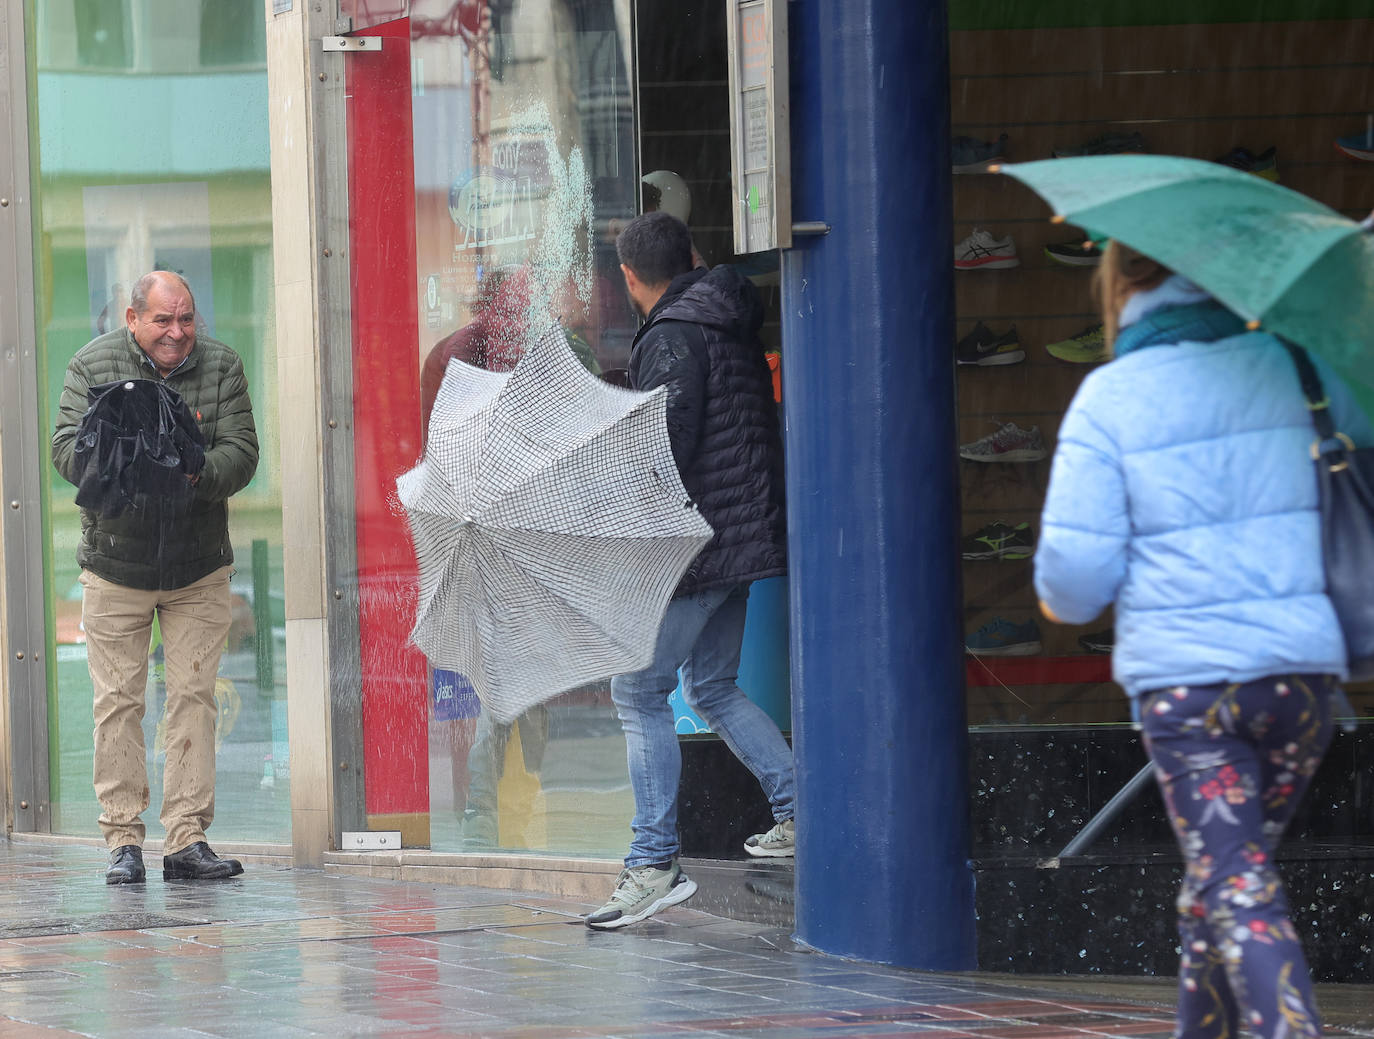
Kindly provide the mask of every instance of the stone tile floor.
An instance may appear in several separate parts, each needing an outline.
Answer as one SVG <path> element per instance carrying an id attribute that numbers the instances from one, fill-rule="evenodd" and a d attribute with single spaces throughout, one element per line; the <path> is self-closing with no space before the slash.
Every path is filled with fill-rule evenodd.
<path id="1" fill-rule="evenodd" d="M 159 859 L 149 855 L 150 878 L 146 886 L 105 887 L 103 852 L 94 847 L 0 842 L 0 1037 L 58 1039 L 65 1036 L 270 1039 L 311 1036 L 487 1036 L 504 1038 L 753 1036 L 775 1039 L 848 1039 L 903 1036 L 918 1039 L 1074 1039 L 1119 1036 L 1160 1039 L 1171 1034 L 1167 991 L 1156 987 L 1137 1000 L 1104 995 L 1086 978 L 1080 985 L 1018 982 L 993 975 L 931 974 L 855 963 L 802 950 L 780 928 L 727 920 L 682 907 L 620 932 L 590 932 L 578 917 L 590 907 L 566 900 L 487 889 L 412 884 L 252 864 L 243 877 L 214 884 L 161 881 Z M 1353 1027 L 1330 1034 L 1374 1036 L 1374 1030 Z"/>

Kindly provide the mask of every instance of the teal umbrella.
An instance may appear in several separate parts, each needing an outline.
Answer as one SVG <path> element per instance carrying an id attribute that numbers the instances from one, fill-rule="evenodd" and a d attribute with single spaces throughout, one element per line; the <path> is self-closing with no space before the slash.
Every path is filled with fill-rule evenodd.
<path id="1" fill-rule="evenodd" d="M 1195 282 L 1254 327 L 1280 335 L 1321 355 L 1345 378 L 1367 412 L 1374 416 L 1374 233 L 1374 217 L 1361 224 L 1300 193 L 1230 167 L 1194 159 L 1154 155 L 1124 154 L 1005 164 L 996 168 L 1028 185 L 1053 207 L 1055 221 L 1071 223 L 1125 243 Z"/>

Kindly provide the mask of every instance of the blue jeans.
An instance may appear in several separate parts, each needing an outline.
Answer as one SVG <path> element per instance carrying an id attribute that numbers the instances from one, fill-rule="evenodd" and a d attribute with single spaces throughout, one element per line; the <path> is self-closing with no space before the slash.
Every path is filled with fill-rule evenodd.
<path id="1" fill-rule="evenodd" d="M 737 681 L 749 588 L 747 584 L 717 588 L 671 599 L 660 629 L 652 664 L 642 671 L 612 678 L 611 695 L 625 732 L 630 780 L 637 810 L 632 823 L 633 839 L 624 865 L 631 868 L 668 861 L 678 856 L 677 801 L 681 770 L 681 755 L 669 698 L 681 677 L 684 699 L 759 780 L 778 822 L 794 817 L 794 778 L 792 752 L 773 720 L 738 688 Z"/>
<path id="2" fill-rule="evenodd" d="M 1187 868 L 1178 902 L 1181 955 L 1177 1039 L 1230 1039 L 1246 1027 L 1264 1039 L 1312 1039 L 1322 1034 L 1299 936 L 1291 923 L 1285 891 L 1272 857 L 1332 736 L 1331 702 L 1338 685 L 1331 675 L 1286 675 L 1237 684 L 1170 688 L 1141 696 L 1144 737 Z"/>

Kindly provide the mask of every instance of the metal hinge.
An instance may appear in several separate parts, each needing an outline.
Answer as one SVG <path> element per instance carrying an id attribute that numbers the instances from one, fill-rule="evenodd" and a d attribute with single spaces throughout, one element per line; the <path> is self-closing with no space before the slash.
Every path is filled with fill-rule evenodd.
<path id="1" fill-rule="evenodd" d="M 340 52 L 373 51 L 380 52 L 382 48 L 382 37 L 370 36 L 336 36 L 323 36 L 321 40 L 323 52 Z"/>

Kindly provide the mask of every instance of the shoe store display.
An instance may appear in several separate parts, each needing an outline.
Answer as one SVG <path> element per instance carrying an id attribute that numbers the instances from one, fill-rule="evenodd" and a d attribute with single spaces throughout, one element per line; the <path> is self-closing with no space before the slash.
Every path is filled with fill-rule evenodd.
<path id="1" fill-rule="evenodd" d="M 988 173 L 988 167 L 1005 158 L 1009 139 L 1007 133 L 1002 133 L 996 141 L 985 141 L 967 136 L 955 136 L 952 141 L 952 173 L 957 174 Z"/>
<path id="2" fill-rule="evenodd" d="M 960 446 L 959 453 L 961 458 L 972 461 L 1021 463 L 1038 461 L 1047 457 L 1048 451 L 1038 427 L 1024 429 L 1009 421 L 992 433 L 975 441 Z"/>
<path id="3" fill-rule="evenodd" d="M 1109 628 L 1102 631 L 1082 635 L 1077 640 L 1079 644 L 1086 652 L 1094 654 L 1110 654 L 1114 647 L 1114 628 Z"/>
<path id="4" fill-rule="evenodd" d="M 1083 267 L 1094 267 L 1099 265 L 1102 257 L 1102 251 L 1094 243 L 1080 239 L 1069 242 L 1047 245 L 1044 250 L 1045 255 L 1051 260 L 1064 265 Z"/>
<path id="5" fill-rule="evenodd" d="M 587 926 L 596 929 L 614 929 L 638 922 L 664 909 L 684 901 L 696 892 L 698 886 L 682 872 L 677 862 L 673 861 L 663 870 L 652 865 L 623 869 L 619 876 L 615 889 L 607 903 L 583 919 Z"/>
<path id="6" fill-rule="evenodd" d="M 226 879 L 243 873 L 243 866 L 238 860 L 219 858 L 206 842 L 200 840 L 174 853 L 163 855 L 163 880 L 213 880 Z"/>
<path id="7" fill-rule="evenodd" d="M 795 823 L 792 818 L 777 823 L 765 833 L 753 835 L 746 840 L 744 846 L 747 853 L 756 857 L 791 857 L 795 855 Z"/>
<path id="8" fill-rule="evenodd" d="M 958 270 L 982 270 L 1003 269 L 1017 267 L 1020 263 L 1013 240 L 1009 235 L 1000 239 L 994 237 L 987 231 L 975 228 L 971 234 L 954 246 L 954 267 Z"/>
<path id="9" fill-rule="evenodd" d="M 1051 157 L 1061 158 L 1124 153 L 1147 153 L 1150 149 L 1140 132 L 1129 133 L 1107 132 L 1086 142 L 1078 147 L 1054 148 Z"/>
<path id="10" fill-rule="evenodd" d="M 1025 521 L 1014 526 L 995 520 L 962 539 L 962 558 L 966 560 L 1018 560 L 1030 558 L 1034 551 L 1030 524 Z"/>
<path id="11" fill-rule="evenodd" d="M 961 365 L 992 366 L 1008 365 L 1023 361 L 1026 355 L 1021 347 L 1015 325 L 1001 335 L 995 334 L 979 320 L 971 332 L 958 341 L 955 350 L 957 363 Z"/>
<path id="12" fill-rule="evenodd" d="M 966 653 L 976 656 L 1023 656 L 1036 655 L 1042 652 L 1041 633 L 1034 618 L 1018 624 L 1001 617 L 995 617 L 966 638 Z"/>
<path id="13" fill-rule="evenodd" d="M 1212 161 L 1243 171 L 1276 183 L 1279 179 L 1276 162 L 1276 146 L 1272 146 L 1258 154 L 1252 153 L 1249 149 L 1238 146 Z"/>
<path id="14" fill-rule="evenodd" d="M 1047 352 L 1052 356 L 1062 361 L 1075 364 L 1096 364 L 1106 362 L 1112 358 L 1106 343 L 1102 324 L 1096 324 L 1067 339 L 1046 345 Z"/>
<path id="15" fill-rule="evenodd" d="M 106 885 L 115 885 L 144 883 L 146 879 L 146 871 L 140 846 L 135 845 L 122 845 L 111 852 L 105 875 Z"/>

